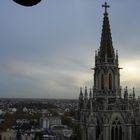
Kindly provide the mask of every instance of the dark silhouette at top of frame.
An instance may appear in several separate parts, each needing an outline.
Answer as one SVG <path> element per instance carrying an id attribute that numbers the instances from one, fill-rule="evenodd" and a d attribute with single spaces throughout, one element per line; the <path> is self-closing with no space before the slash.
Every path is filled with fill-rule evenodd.
<path id="1" fill-rule="evenodd" d="M 12 0 L 15 2 L 23 6 L 33 6 L 39 3 L 40 2 L 42 1 L 40 0 Z"/>

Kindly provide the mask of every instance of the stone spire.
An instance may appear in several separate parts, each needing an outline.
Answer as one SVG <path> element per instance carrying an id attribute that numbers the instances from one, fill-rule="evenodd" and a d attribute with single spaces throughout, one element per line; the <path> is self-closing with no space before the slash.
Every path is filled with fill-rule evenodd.
<path id="1" fill-rule="evenodd" d="M 90 87 L 89 99 L 92 99 L 92 91 Z"/>
<path id="2" fill-rule="evenodd" d="M 108 14 L 107 9 L 108 8 L 111 6 L 107 5 L 106 1 L 105 4 L 101 6 L 105 8 L 104 16 L 103 21 L 102 31 L 101 38 L 100 47 L 99 54 L 101 62 L 106 62 L 108 63 L 113 62 L 114 58 L 114 50 L 112 40 L 110 27 Z"/>
<path id="3" fill-rule="evenodd" d="M 83 105 L 83 95 L 82 88 L 80 88 L 79 103 L 79 109 L 82 109 Z"/>
<path id="4" fill-rule="evenodd" d="M 85 85 L 85 90 L 84 99 L 87 100 L 88 100 L 88 96 L 87 87 Z"/>
<path id="5" fill-rule="evenodd" d="M 128 100 L 128 90 L 126 85 L 126 88 L 124 90 L 124 99 L 127 100 Z"/>
<path id="6" fill-rule="evenodd" d="M 135 88 L 133 88 L 133 99 L 135 99 Z"/>
<path id="7" fill-rule="evenodd" d="M 82 87 L 80 87 L 80 92 L 79 99 L 82 100 L 83 100 L 83 96 Z"/>
<path id="8" fill-rule="evenodd" d="M 92 100 L 92 91 L 90 87 L 89 99 L 90 105 L 90 111 L 92 114 L 93 109 Z"/>

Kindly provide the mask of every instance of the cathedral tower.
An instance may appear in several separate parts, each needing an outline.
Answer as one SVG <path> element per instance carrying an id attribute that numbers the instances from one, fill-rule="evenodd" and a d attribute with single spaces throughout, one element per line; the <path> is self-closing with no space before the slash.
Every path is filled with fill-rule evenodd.
<path id="1" fill-rule="evenodd" d="M 94 70 L 94 84 L 92 90 L 90 89 L 88 97 L 88 90 L 86 86 L 84 92 L 80 88 L 79 105 L 79 122 L 81 134 L 80 140 L 138 140 L 139 136 L 140 124 L 140 100 L 135 99 L 135 92 L 133 88 L 133 94 L 129 95 L 127 87 L 124 90 L 124 94 L 123 98 L 120 85 L 120 71 L 118 59 L 118 51 L 115 51 L 114 49 L 112 40 L 108 14 L 107 10 L 110 6 L 105 2 L 103 6 L 105 10 L 103 17 L 103 23 L 101 36 L 101 40 L 99 49 L 95 53 L 95 67 L 91 69 Z"/>
<path id="2" fill-rule="evenodd" d="M 111 34 L 110 28 L 109 19 L 107 11 L 108 6 L 106 2 L 105 5 L 102 6 L 105 7 L 105 11 L 103 20 L 103 24 L 101 38 L 100 47 L 98 51 L 96 51 L 95 61 L 94 76 L 94 88 L 101 92 L 105 92 L 111 95 L 112 96 L 120 96 L 119 89 L 120 91 L 120 77 L 118 63 L 118 54 L 116 50 L 116 54 L 113 47 L 113 46 Z"/>

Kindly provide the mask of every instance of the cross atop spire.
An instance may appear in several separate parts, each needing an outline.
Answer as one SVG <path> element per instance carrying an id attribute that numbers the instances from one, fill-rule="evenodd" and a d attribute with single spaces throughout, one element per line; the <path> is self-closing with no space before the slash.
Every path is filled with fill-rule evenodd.
<path id="1" fill-rule="evenodd" d="M 106 3 L 108 2 L 105 2 L 104 5 L 101 6 L 105 8 L 105 13 L 107 13 L 107 8 L 109 8 L 111 6 Z"/>
<path id="2" fill-rule="evenodd" d="M 112 40 L 110 27 L 108 14 L 107 12 L 107 8 L 111 7 L 106 3 L 108 2 L 106 2 L 101 6 L 105 8 L 105 11 L 103 21 L 102 32 L 101 36 L 100 49 L 99 51 L 100 59 L 103 59 L 100 61 L 104 62 L 113 63 L 114 61 L 114 56 L 115 58 L 114 53 L 115 55 L 114 50 Z"/>

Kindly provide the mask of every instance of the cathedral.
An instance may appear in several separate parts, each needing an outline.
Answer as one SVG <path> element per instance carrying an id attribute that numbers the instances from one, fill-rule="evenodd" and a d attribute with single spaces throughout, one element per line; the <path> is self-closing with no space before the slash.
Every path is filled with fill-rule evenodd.
<path id="1" fill-rule="evenodd" d="M 120 84 L 120 70 L 118 58 L 118 51 L 115 51 L 112 40 L 108 13 L 107 9 L 110 6 L 105 2 L 103 6 L 105 10 L 103 17 L 103 23 L 101 36 L 101 40 L 99 49 L 95 53 L 95 67 L 91 69 L 94 71 L 94 77 L 93 81 L 94 81 L 93 87 L 88 90 L 86 86 L 84 90 L 81 88 L 80 90 L 78 115 L 79 113 L 79 126 L 80 136 L 81 136 L 80 140 L 140 140 L 140 98 L 137 99 L 135 96 L 135 92 L 134 87 L 130 94 L 126 86 L 122 91 Z"/>

